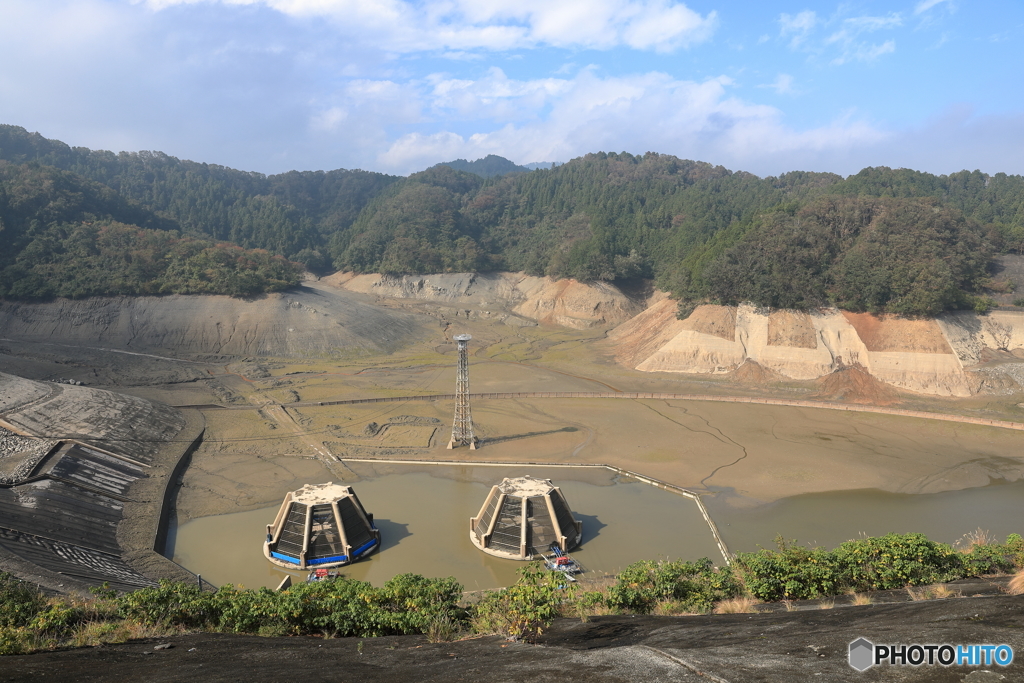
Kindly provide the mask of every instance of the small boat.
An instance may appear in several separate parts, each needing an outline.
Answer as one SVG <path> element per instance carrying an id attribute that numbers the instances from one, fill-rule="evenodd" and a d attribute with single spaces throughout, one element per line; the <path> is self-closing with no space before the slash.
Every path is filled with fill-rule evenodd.
<path id="1" fill-rule="evenodd" d="M 545 567 L 549 570 L 562 572 L 571 581 L 576 582 L 575 574 L 584 572 L 583 567 L 573 558 L 567 553 L 563 551 L 557 544 L 553 543 L 550 547 L 552 554 L 551 556 L 543 555 Z"/>
<path id="2" fill-rule="evenodd" d="M 317 582 L 341 577 L 343 573 L 327 568 L 317 568 L 310 571 L 307 577 L 307 582 Z"/>

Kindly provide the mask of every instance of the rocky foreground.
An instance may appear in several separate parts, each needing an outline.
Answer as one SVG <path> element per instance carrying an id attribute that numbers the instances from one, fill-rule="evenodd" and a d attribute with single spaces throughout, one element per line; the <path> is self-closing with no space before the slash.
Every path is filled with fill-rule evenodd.
<path id="1" fill-rule="evenodd" d="M 619 616 L 596 617 L 586 623 L 567 619 L 557 621 L 535 644 L 512 643 L 491 636 L 446 643 L 428 643 L 424 636 L 383 637 L 374 639 L 266 638 L 220 634 L 203 634 L 23 656 L 0 657 L 0 679 L 5 681 L 56 680 L 81 683 L 113 680 L 164 681 L 273 681 L 393 683 L 397 681 L 575 682 L 665 681 L 736 683 L 807 681 L 835 682 L 856 681 L 1011 681 L 1024 679 L 1024 597 L 1002 595 L 990 584 L 969 581 L 958 584 L 960 591 L 977 597 L 764 613 L 675 617 Z M 1009 644 L 1018 656 L 1010 666 L 874 666 L 861 673 L 848 666 L 849 643 L 862 637 L 877 644 Z"/>

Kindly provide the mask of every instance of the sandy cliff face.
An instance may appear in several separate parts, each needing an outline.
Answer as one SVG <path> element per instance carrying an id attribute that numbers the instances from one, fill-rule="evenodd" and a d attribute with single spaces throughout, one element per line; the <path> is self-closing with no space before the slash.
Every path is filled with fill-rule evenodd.
<path id="1" fill-rule="evenodd" d="M 383 298 L 431 302 L 451 315 L 497 319 L 511 325 L 541 323 L 581 329 L 624 322 L 643 310 L 644 304 L 628 297 L 614 286 L 604 282 L 584 283 L 573 280 L 554 280 L 550 278 L 529 276 L 522 273 L 450 274 L 391 276 L 367 274 L 338 273 L 322 280 L 327 284 L 342 289 Z"/>
<path id="2" fill-rule="evenodd" d="M 640 314 L 612 331 L 609 336 L 619 362 L 647 372 L 730 373 L 750 361 L 783 377 L 799 380 L 816 379 L 850 366 L 861 366 L 874 378 L 899 389 L 941 396 L 966 397 L 983 390 L 1018 391 L 1024 384 L 1011 381 L 1018 373 L 1024 381 L 1024 364 L 1002 363 L 997 371 L 987 367 L 987 373 L 1000 372 L 1005 376 L 994 381 L 964 369 L 991 358 L 992 352 L 1001 350 L 1004 360 L 1024 355 L 1024 312 L 997 311 L 985 317 L 970 313 L 951 314 L 936 320 L 912 320 L 826 309 L 810 312 L 759 309 L 749 305 L 730 307 L 706 305 L 698 307 L 685 321 L 675 319 L 676 304 L 665 297 Z"/>

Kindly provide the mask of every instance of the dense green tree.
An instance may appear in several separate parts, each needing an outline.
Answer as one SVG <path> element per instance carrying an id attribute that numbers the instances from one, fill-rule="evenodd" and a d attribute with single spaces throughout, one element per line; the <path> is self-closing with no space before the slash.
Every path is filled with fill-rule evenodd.
<path id="1" fill-rule="evenodd" d="M 760 215 L 740 240 L 707 265 L 702 273 L 704 290 L 710 299 L 725 302 L 751 301 L 759 305 L 786 308 L 807 308 L 834 303 L 848 310 L 897 313 L 908 315 L 934 315 L 944 310 L 972 306 L 984 279 L 991 252 L 978 222 L 966 220 L 960 212 L 932 200 L 829 196 L 811 202 L 797 210 L 783 208 Z"/>
<path id="2" fill-rule="evenodd" d="M 938 176 L 906 169 L 868 168 L 850 177 L 797 171 L 767 178 L 662 154 L 592 153 L 548 170 L 497 174 L 511 163 L 497 157 L 437 166 L 405 178 L 350 170 L 291 172 L 270 176 L 174 158 L 158 152 L 115 153 L 71 147 L 12 126 L 0 126 L 0 267 L 6 271 L 8 297 L 53 291 L 34 267 L 75 247 L 66 227 L 114 221 L 152 230 L 173 230 L 198 242 L 227 242 L 284 256 L 322 275 L 333 267 L 363 272 L 414 273 L 503 269 L 585 280 L 652 279 L 691 306 L 702 301 L 751 301 L 760 305 L 807 307 L 833 303 L 853 309 L 920 314 L 977 304 L 987 258 L 995 251 L 1024 253 L 1024 177 L 968 171 Z M 224 287 L 243 292 L 251 285 L 241 274 Z"/>

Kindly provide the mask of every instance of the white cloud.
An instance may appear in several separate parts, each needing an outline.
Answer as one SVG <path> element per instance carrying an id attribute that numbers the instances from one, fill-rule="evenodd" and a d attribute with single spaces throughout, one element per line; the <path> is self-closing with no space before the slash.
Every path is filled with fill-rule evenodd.
<path id="1" fill-rule="evenodd" d="M 769 88 L 774 90 L 778 94 L 794 94 L 795 92 L 793 87 L 794 79 L 791 75 L 780 72 L 773 83 L 757 86 L 763 88 Z"/>
<path id="2" fill-rule="evenodd" d="M 790 37 L 790 47 L 795 49 L 803 43 L 818 24 L 818 19 L 815 11 L 805 10 L 795 15 L 791 15 L 784 13 L 780 15 L 779 21 L 781 26 L 779 34 L 783 37 Z"/>
<path id="3" fill-rule="evenodd" d="M 920 0 L 916 5 L 914 9 L 914 14 L 917 15 L 927 12 L 937 6 L 945 4 L 951 10 L 955 8 L 954 0 Z"/>
<path id="4" fill-rule="evenodd" d="M 325 18 L 333 22 L 337 29 L 384 49 L 404 53 L 431 50 L 513 50 L 545 45 L 554 47 L 608 49 L 619 46 L 669 53 L 708 40 L 717 26 L 717 14 L 711 11 L 705 17 L 674 0 L 565 0 L 558 2 L 547 0 L 429 0 L 423 3 L 402 0 L 132 0 L 157 11 L 180 5 L 217 3 L 228 6 L 261 5 L 297 19 Z"/>
<path id="5" fill-rule="evenodd" d="M 890 39 L 880 43 L 873 43 L 862 38 L 865 34 L 897 28 L 904 24 L 900 14 L 894 13 L 884 17 L 864 16 L 844 19 L 840 29 L 828 37 L 825 42 L 826 45 L 834 45 L 840 49 L 840 55 L 833 60 L 833 64 L 840 65 L 851 61 L 872 62 L 882 55 L 895 52 L 895 41 Z"/>
<path id="6" fill-rule="evenodd" d="M 441 117 L 449 118 L 453 115 L 463 119 L 475 119 L 484 118 L 509 121 L 533 117 L 554 98 L 563 93 L 571 86 L 565 79 L 548 78 L 523 81 L 509 79 L 499 67 L 492 67 L 483 78 L 477 80 L 453 79 L 436 76 L 429 78 L 433 86 L 429 96 L 430 105 Z"/>
<path id="7" fill-rule="evenodd" d="M 688 158 L 711 160 L 747 170 L 777 173 L 780 159 L 793 154 L 823 154 L 876 143 L 887 135 L 862 121 L 844 119 L 807 131 L 796 131 L 784 125 L 782 113 L 773 107 L 746 102 L 730 95 L 731 80 L 724 76 L 700 82 L 675 79 L 664 73 L 653 72 L 622 77 L 602 77 L 587 69 L 572 79 L 511 80 L 494 71 L 478 81 L 436 79 L 430 87 L 408 88 L 407 97 L 419 97 L 425 109 L 448 123 L 455 116 L 487 116 L 489 125 L 478 123 L 462 134 L 449 125 L 439 133 L 411 132 L 396 137 L 378 154 L 374 167 L 405 174 L 448 158 L 476 159 L 494 153 L 522 163 L 537 159 L 568 159 L 596 150 L 660 151 Z M 550 113 L 542 117 L 538 113 L 542 107 Z"/>

